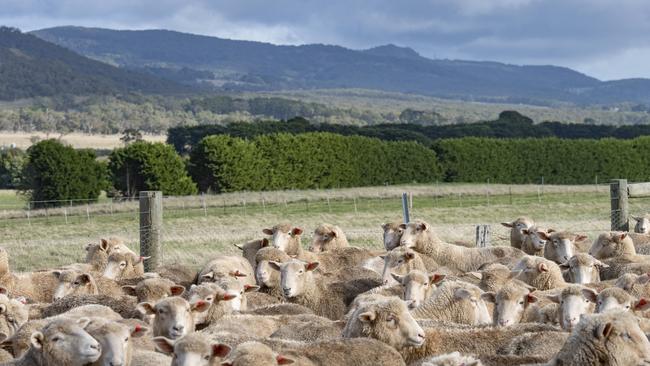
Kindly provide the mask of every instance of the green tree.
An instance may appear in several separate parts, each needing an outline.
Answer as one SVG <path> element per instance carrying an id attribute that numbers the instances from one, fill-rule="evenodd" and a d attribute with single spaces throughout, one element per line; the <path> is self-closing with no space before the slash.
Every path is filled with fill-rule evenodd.
<path id="1" fill-rule="evenodd" d="M 12 189 L 19 188 L 22 171 L 26 160 L 26 155 L 23 150 L 16 148 L 8 148 L 10 149 L 5 149 L 0 152 L 0 188 L 5 189 Z"/>
<path id="2" fill-rule="evenodd" d="M 107 186 L 106 171 L 103 165 L 97 161 L 93 150 L 77 150 L 54 139 L 48 139 L 31 146 L 27 151 L 27 157 L 28 161 L 23 170 L 21 182 L 21 190 L 34 202 L 32 207 L 53 207 L 68 203 L 75 203 L 93 201 L 97 200 L 102 190 Z"/>
<path id="3" fill-rule="evenodd" d="M 189 195 L 197 192 L 196 186 L 187 174 L 184 161 L 174 150 L 172 146 L 162 143 L 152 143 L 144 141 L 136 141 L 126 147 L 115 149 L 109 156 L 108 167 L 114 188 L 123 196 L 134 197 L 142 190 L 160 190 L 166 195 Z"/>

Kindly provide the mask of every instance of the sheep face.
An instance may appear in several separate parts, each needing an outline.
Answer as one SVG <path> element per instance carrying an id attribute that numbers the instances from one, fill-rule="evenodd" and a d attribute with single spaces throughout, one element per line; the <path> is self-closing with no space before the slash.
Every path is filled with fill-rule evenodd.
<path id="1" fill-rule="evenodd" d="M 53 297 L 54 301 L 59 300 L 69 295 L 86 294 L 97 294 L 97 288 L 94 280 L 90 274 L 71 270 L 66 270 L 62 271 L 54 271 L 53 274 L 58 280 L 58 284 L 54 292 Z"/>
<path id="2" fill-rule="evenodd" d="M 92 363 L 98 360 L 101 355 L 101 345 L 89 334 L 84 329 L 89 323 L 89 318 L 81 318 L 77 320 L 61 319 L 52 321 L 41 330 L 33 333 L 30 338 L 31 347 L 34 352 L 41 354 L 46 364 L 53 365 L 61 365 L 80 366 Z"/>
<path id="3" fill-rule="evenodd" d="M 520 217 L 515 220 L 511 222 L 504 222 L 500 224 L 511 229 L 511 243 L 516 242 L 520 244 L 524 241 L 525 237 L 524 230 L 531 228 L 534 224 L 532 220 L 528 218 L 524 217 Z"/>
<path id="4" fill-rule="evenodd" d="M 436 274 L 429 274 L 416 270 L 414 270 L 403 276 L 401 275 L 393 274 L 393 278 L 403 286 L 403 298 L 411 309 L 419 307 L 425 300 L 429 298 L 436 287 L 436 284 L 443 280 L 445 276 Z"/>
<path id="5" fill-rule="evenodd" d="M 635 233 L 646 234 L 650 234 L 650 217 L 646 216 L 642 216 L 644 217 L 633 217 L 633 218 L 636 222 L 634 230 Z"/>
<path id="6" fill-rule="evenodd" d="M 543 231 L 533 230 L 534 227 L 530 229 L 522 229 L 522 233 L 524 236 L 524 240 L 530 243 L 532 247 L 535 251 L 539 251 L 544 249 L 548 241 L 541 235 L 545 234 Z"/>
<path id="7" fill-rule="evenodd" d="M 263 232 L 268 235 L 272 235 L 271 242 L 272 246 L 282 251 L 287 252 L 290 246 L 293 241 L 299 239 L 299 238 L 303 231 L 299 228 L 292 228 L 288 225 L 277 225 L 270 229 L 264 229 Z"/>
<path id="8" fill-rule="evenodd" d="M 307 286 L 314 281 L 312 274 L 319 264 L 318 262 L 313 262 L 309 263 L 298 260 L 292 260 L 282 264 L 273 261 L 269 262 L 273 268 L 280 271 L 280 282 L 285 298 L 294 298 L 304 293 Z"/>
<path id="9" fill-rule="evenodd" d="M 482 295 L 484 299 L 495 303 L 494 314 L 494 326 L 508 326 L 519 323 L 523 317 L 525 310 L 529 305 L 538 301 L 537 297 L 532 294 L 529 289 L 518 286 L 505 286 L 494 295 L 494 293 L 488 292 Z"/>
<path id="10" fill-rule="evenodd" d="M 134 277 L 135 275 L 144 273 L 143 266 L 143 261 L 149 257 L 139 257 L 132 253 L 113 252 L 109 256 L 103 275 L 103 277 L 114 280 L 118 280 L 130 276 Z"/>
<path id="11" fill-rule="evenodd" d="M 164 298 L 171 296 L 181 296 L 185 290 L 183 286 L 176 285 L 170 280 L 163 278 L 150 278 L 139 282 L 136 286 L 122 286 L 123 292 L 128 295 L 137 297 L 139 303 L 144 302 L 150 302 L 154 303 Z"/>
<path id="12" fill-rule="evenodd" d="M 138 325 L 131 326 L 114 321 L 110 322 L 100 321 L 95 325 L 93 321 L 87 328 L 88 333 L 99 342 L 102 352 L 97 364 L 103 366 L 130 365 L 131 361 L 133 347 L 130 339 L 143 336 L 149 329 Z"/>
<path id="13" fill-rule="evenodd" d="M 481 279 L 479 285 L 480 288 L 487 291 L 495 291 L 503 286 L 514 275 L 507 266 L 498 263 L 494 263 L 486 266 L 478 272 Z"/>
<path id="14" fill-rule="evenodd" d="M 313 252 L 318 253 L 330 250 L 338 246 L 336 242 L 339 235 L 340 230 L 336 227 L 328 224 L 322 224 L 315 230 L 312 242 L 309 247 L 309 251 Z"/>
<path id="15" fill-rule="evenodd" d="M 395 298 L 389 298 L 383 301 L 368 303 L 358 308 L 353 315 L 356 318 L 351 321 L 361 323 L 363 330 L 363 336 L 374 338 L 391 346 L 399 350 L 409 346 L 419 347 L 423 345 L 425 340 L 425 334 L 423 330 L 415 320 L 409 311 L 405 302 Z"/>
<path id="16" fill-rule="evenodd" d="M 200 302 L 204 302 L 208 304 L 208 308 L 211 306 L 216 306 L 218 302 L 234 300 L 237 296 L 237 294 L 229 293 L 217 284 L 215 283 L 203 283 L 199 285 L 192 285 L 187 296 L 188 301 L 191 306 Z M 194 320 L 195 324 L 205 324 L 208 320 L 208 312 L 194 312 Z M 228 313 L 232 312 L 233 308 L 234 307 L 228 306 Z"/>
<path id="17" fill-rule="evenodd" d="M 191 333 L 176 341 L 161 337 L 155 337 L 153 340 L 157 349 L 161 352 L 172 356 L 172 361 L 171 366 L 209 366 L 218 364 L 218 362 L 229 354 L 231 350 L 229 346 L 217 343 L 210 344 L 203 335 L 196 333 Z"/>
<path id="18" fill-rule="evenodd" d="M 473 313 L 473 324 L 477 325 L 486 324 L 491 324 L 493 321 L 483 297 L 483 293 L 477 287 L 469 285 L 469 286 L 458 288 L 454 291 L 454 301 L 462 302 L 466 302 Z"/>
<path id="19" fill-rule="evenodd" d="M 400 227 L 403 231 L 400 240 L 400 245 L 408 248 L 417 250 L 418 244 L 423 240 L 425 236 L 430 231 L 429 225 L 423 222 L 418 221 L 407 224 L 400 225 Z"/>
<path id="20" fill-rule="evenodd" d="M 648 274 L 639 275 L 630 273 L 626 273 L 618 278 L 616 282 L 615 281 L 615 286 L 620 288 L 629 293 L 632 293 L 635 289 L 636 286 L 644 286 L 650 282 L 650 275 Z"/>
<path id="21" fill-rule="evenodd" d="M 12 336 L 21 326 L 27 322 L 28 318 L 28 311 L 26 306 L 17 300 L 8 298 L 5 294 L 0 293 L 0 333 L 4 333 L 8 337 Z"/>
<path id="22" fill-rule="evenodd" d="M 227 360 L 221 363 L 221 366 L 237 366 L 260 365 L 285 365 L 294 363 L 295 362 L 291 359 L 276 353 L 269 347 L 263 344 L 256 342 L 247 342 L 239 345 L 230 355 Z"/>
<path id="23" fill-rule="evenodd" d="M 407 268 L 409 268 L 409 263 L 415 259 L 416 254 L 413 250 L 402 247 L 399 247 L 392 250 L 387 254 L 383 256 L 384 262 L 384 267 L 382 275 L 384 285 L 397 284 L 391 273 L 405 273 Z"/>
<path id="24" fill-rule="evenodd" d="M 261 284 L 269 288 L 275 288 L 280 286 L 280 276 L 279 272 L 275 270 L 270 266 L 269 261 L 263 260 L 258 263 L 255 272 L 256 281 Z"/>
<path id="25" fill-rule="evenodd" d="M 607 232 L 599 235 L 592 245 L 588 253 L 597 259 L 604 259 L 618 256 L 625 253 L 627 251 L 634 251 L 634 246 L 631 238 L 624 232 Z"/>
<path id="26" fill-rule="evenodd" d="M 200 313 L 205 311 L 211 306 L 207 302 L 200 300 L 190 306 L 189 302 L 182 298 L 175 296 L 161 300 L 154 305 L 150 303 L 142 303 L 138 305 L 138 309 L 143 313 L 147 315 L 154 315 L 153 328 L 154 336 L 163 336 L 172 339 L 177 339 L 194 330 L 195 326 L 194 312 Z"/>
<path id="27" fill-rule="evenodd" d="M 387 251 L 390 251 L 396 248 L 400 245 L 400 241 L 403 231 L 403 230 L 398 223 L 386 223 L 382 225 L 383 233 L 383 238 L 384 246 Z"/>
<path id="28" fill-rule="evenodd" d="M 240 282 L 236 280 L 227 280 L 225 281 L 221 281 L 219 285 L 231 299 L 228 303 L 233 311 L 242 311 L 247 310 L 247 303 L 245 295 L 246 292 L 253 292 L 258 290 L 259 286 L 244 285 Z"/>
<path id="29" fill-rule="evenodd" d="M 601 268 L 607 268 L 609 266 L 587 254 L 583 253 L 579 253 L 571 257 L 567 262 L 560 265 L 561 269 L 566 271 L 569 282 L 579 284 L 595 283 L 600 281 L 600 277 L 599 272 Z"/>
<path id="30" fill-rule="evenodd" d="M 594 310 L 594 303 L 592 300 L 597 297 L 596 293 L 590 289 L 585 289 L 579 286 L 576 285 L 566 288 L 558 295 L 549 296 L 550 300 L 560 304 L 559 317 L 559 322 L 561 327 L 566 330 L 574 328 L 579 322 L 581 315 L 586 314 L 591 314 Z"/>
<path id="31" fill-rule="evenodd" d="M 578 235 L 567 233 L 557 233 L 547 234 L 542 232 L 540 235 L 545 238 L 548 242 L 544 250 L 544 257 L 557 263 L 564 263 L 574 256 L 575 252 L 575 243 L 586 240 L 588 238 L 583 235 Z"/>

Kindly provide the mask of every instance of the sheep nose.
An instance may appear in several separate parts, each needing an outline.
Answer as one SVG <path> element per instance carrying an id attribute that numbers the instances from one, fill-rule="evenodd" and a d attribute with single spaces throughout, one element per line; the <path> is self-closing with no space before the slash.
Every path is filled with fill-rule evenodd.
<path id="1" fill-rule="evenodd" d="M 180 332 L 184 330 L 184 326 L 182 325 L 175 325 L 172 329 L 176 331 Z"/>
<path id="2" fill-rule="evenodd" d="M 119 361 L 112 361 L 108 363 L 110 364 L 108 365 L 113 366 L 123 366 L 123 363 Z"/>
<path id="3" fill-rule="evenodd" d="M 506 326 L 509 322 L 508 320 L 502 319 L 503 320 L 499 320 L 499 325 L 504 326 Z"/>

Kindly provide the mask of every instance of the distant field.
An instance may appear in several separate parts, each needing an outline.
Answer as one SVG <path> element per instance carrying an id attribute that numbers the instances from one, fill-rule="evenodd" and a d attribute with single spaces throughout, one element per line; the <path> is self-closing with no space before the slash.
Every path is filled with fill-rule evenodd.
<path id="1" fill-rule="evenodd" d="M 76 148 L 108 149 L 112 149 L 119 146 L 124 146 L 120 139 L 121 135 L 117 134 L 113 135 L 93 135 L 78 133 L 72 133 L 63 135 L 59 134 L 47 134 L 40 132 L 20 132 L 0 131 L 0 146 L 9 146 L 13 144 L 20 148 L 26 148 L 32 145 L 32 141 L 35 137 L 39 139 L 55 138 L 60 139 Z M 167 139 L 165 135 L 144 135 L 143 138 L 148 141 L 159 141 L 163 142 Z"/>
<path id="2" fill-rule="evenodd" d="M 261 229 L 282 222 L 290 222 L 305 229 L 303 244 L 309 243 L 314 227 L 324 222 L 340 225 L 347 234 L 352 245 L 382 248 L 380 223 L 401 220 L 401 191 L 413 192 L 412 218 L 427 220 L 444 240 L 473 242 L 476 224 L 491 224 L 493 245 L 506 244 L 507 230 L 498 223 L 524 215 L 530 216 L 546 227 L 585 233 L 592 238 L 609 228 L 609 192 L 607 186 L 545 186 L 528 185 L 508 186 L 502 185 L 436 184 L 428 185 L 361 188 L 354 189 L 239 193 L 201 197 L 166 198 L 164 202 L 163 259 L 166 263 L 180 262 L 198 266 L 217 253 L 239 253 L 233 244 L 263 237 Z M 54 266 L 83 260 L 83 245 L 108 236 L 121 236 L 132 247 L 138 251 L 139 232 L 137 203 L 110 204 L 104 199 L 103 203 L 77 206 L 45 212 L 32 212 L 28 218 L 25 211 L 11 211 L 18 216 L 0 216 L 0 245 L 9 251 L 14 268 L 24 270 Z M 650 212 L 650 200 L 632 200 L 630 213 Z M 0 198 L 4 201 L 12 199 L 10 193 L 1 193 Z"/>

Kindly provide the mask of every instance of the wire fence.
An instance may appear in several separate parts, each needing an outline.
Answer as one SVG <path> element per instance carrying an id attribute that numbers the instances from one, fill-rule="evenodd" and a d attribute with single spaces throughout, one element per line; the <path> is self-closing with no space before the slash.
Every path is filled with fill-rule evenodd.
<path id="1" fill-rule="evenodd" d="M 605 185 L 565 186 L 445 185 L 386 187 L 355 189 L 233 193 L 229 194 L 163 198 L 162 251 L 160 255 L 163 263 L 182 263 L 199 266 L 216 254 L 240 252 L 232 245 L 264 237 L 262 229 L 285 221 L 304 228 L 303 245 L 311 241 L 311 233 L 319 223 L 327 222 L 341 226 L 353 245 L 382 248 L 382 231 L 379 224 L 389 221 L 401 221 L 402 211 L 401 192 L 409 192 L 410 218 L 428 221 L 440 237 L 449 242 L 473 243 L 476 225 L 491 225 L 491 245 L 508 244 L 508 230 L 499 224 L 523 215 L 529 216 L 544 227 L 583 233 L 593 238 L 610 227 L 609 187 Z M 82 261 L 85 255 L 83 245 L 107 237 L 121 237 L 134 251 L 139 252 L 141 230 L 149 230 L 139 226 L 139 201 L 105 199 L 99 202 L 77 200 L 56 208 L 34 209 L 32 203 L 0 206 L 0 243 L 10 254 L 12 266 L 18 270 L 46 268 Z M 650 199 L 630 200 L 630 215 L 639 215 L 650 211 Z"/>

